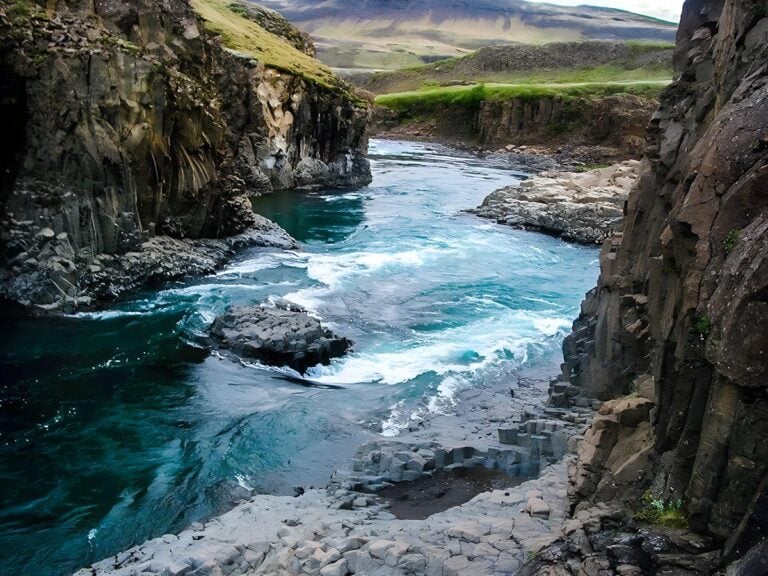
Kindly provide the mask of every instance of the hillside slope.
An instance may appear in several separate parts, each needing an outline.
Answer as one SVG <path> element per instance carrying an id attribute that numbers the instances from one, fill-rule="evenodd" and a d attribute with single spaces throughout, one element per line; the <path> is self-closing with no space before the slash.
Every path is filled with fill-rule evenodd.
<path id="1" fill-rule="evenodd" d="M 486 47 L 463 57 L 396 71 L 361 73 L 347 77 L 355 84 L 375 94 L 384 94 L 417 90 L 428 87 L 475 83 L 526 83 L 537 84 L 620 81 L 672 80 L 672 60 L 674 44 L 669 43 L 632 43 L 612 41 L 563 42 L 557 42 L 541 45 L 512 44 Z"/>
<path id="2" fill-rule="evenodd" d="M 515 0 L 401 0 L 394 2 L 383 0 L 367 0 L 352 3 L 339 0 L 267 0 L 261 3 L 277 10 L 312 36 L 317 41 L 319 58 L 332 67 L 341 68 L 394 69 L 466 54 L 484 46 L 514 42 L 533 43 L 595 39 L 674 41 L 676 28 L 674 24 L 619 10 L 586 6 L 565 7 Z"/>

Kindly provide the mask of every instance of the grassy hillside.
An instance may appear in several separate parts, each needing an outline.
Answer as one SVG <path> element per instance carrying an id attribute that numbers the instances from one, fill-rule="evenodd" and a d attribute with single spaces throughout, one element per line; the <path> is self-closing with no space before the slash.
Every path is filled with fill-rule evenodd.
<path id="1" fill-rule="evenodd" d="M 575 42 L 571 43 L 554 43 L 543 46 L 519 45 L 496 46 L 484 48 L 464 57 L 396 71 L 354 75 L 349 78 L 359 86 L 376 94 L 402 92 L 460 84 L 494 83 L 499 84 L 537 84 L 594 83 L 617 81 L 669 80 L 673 76 L 672 64 L 673 45 L 665 43 Z"/>
<path id="2" fill-rule="evenodd" d="M 322 86 L 338 90 L 345 89 L 343 84 L 326 65 L 297 49 L 286 40 L 265 30 L 246 16 L 247 12 L 243 6 L 230 0 L 191 0 L 192 7 L 204 20 L 208 30 L 220 36 L 225 47 L 253 58 L 275 68 L 298 76 Z"/>
<path id="3" fill-rule="evenodd" d="M 256 0 L 277 10 L 302 29 L 310 33 L 316 42 L 320 59 L 332 67 L 350 69 L 396 69 L 464 55 L 485 46 L 517 42 L 538 44 L 596 39 L 624 41 L 633 40 L 674 41 L 676 30 L 675 24 L 620 10 L 587 6 L 566 7 L 518 0 L 363 0 L 357 2 L 343 0 Z"/>

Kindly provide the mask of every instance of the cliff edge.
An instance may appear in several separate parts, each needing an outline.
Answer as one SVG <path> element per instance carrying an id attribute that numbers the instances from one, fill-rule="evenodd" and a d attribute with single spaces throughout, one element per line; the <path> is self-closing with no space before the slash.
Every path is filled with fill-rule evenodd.
<path id="1" fill-rule="evenodd" d="M 727 574 L 764 574 L 768 555 L 768 444 L 768 387 L 768 129 L 768 11 L 764 2 L 745 0 L 688 0 L 684 7 L 675 56 L 676 80 L 664 93 L 649 128 L 647 155 L 638 182 L 629 196 L 623 233 L 606 242 L 601 255 L 601 275 L 596 289 L 589 293 L 571 337 L 565 342 L 564 382 L 555 385 L 552 404 L 563 407 L 595 398 L 608 401 L 596 416 L 579 449 L 579 463 L 572 471 L 571 495 L 577 512 L 599 503 L 618 501 L 637 510 L 649 502 L 662 514 L 673 511 L 680 523 L 723 544 L 716 555 L 685 573 L 713 573 L 721 565 L 742 558 Z"/>
<path id="2" fill-rule="evenodd" d="M 0 4 L 0 112 L 3 130 L 0 194 L 0 296 L 37 309 L 71 309 L 114 297 L 149 280 L 164 280 L 209 270 L 237 245 L 260 244 L 284 246 L 292 243 L 281 230 L 253 214 L 248 197 L 279 189 L 310 186 L 357 187 L 370 182 L 365 128 L 370 104 L 314 58 L 310 40 L 276 14 L 224 0 L 180 0 L 113 2 L 3 0 Z M 230 238 L 223 245 L 210 239 Z M 191 246 L 188 239 L 205 239 Z"/>

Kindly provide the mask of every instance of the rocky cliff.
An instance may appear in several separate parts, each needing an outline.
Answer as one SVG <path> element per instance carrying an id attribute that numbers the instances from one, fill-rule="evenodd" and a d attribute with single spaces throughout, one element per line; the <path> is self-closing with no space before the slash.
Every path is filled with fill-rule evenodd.
<path id="1" fill-rule="evenodd" d="M 477 145 L 486 149 L 493 149 L 509 145 L 545 145 L 553 151 L 560 149 L 570 151 L 573 156 L 588 162 L 621 161 L 629 157 L 641 157 L 645 144 L 645 131 L 652 114 L 659 104 L 655 99 L 629 94 L 616 94 L 597 97 L 529 96 L 498 99 L 485 99 L 471 105 L 461 104 L 441 105 L 435 108 L 422 110 L 418 106 L 404 111 L 392 111 L 376 106 L 371 132 L 376 135 L 405 137 L 414 136 L 445 140 L 450 143 Z"/>
<path id="2" fill-rule="evenodd" d="M 284 233 L 263 234 L 270 226 L 251 212 L 249 196 L 300 186 L 356 187 L 370 182 L 365 129 L 369 104 L 312 57 L 307 38 L 276 14 L 218 0 L 62 1 L 3 0 L 0 4 L 0 113 L 3 129 L 0 237 L 2 241 L 0 291 L 3 297 L 34 306 L 71 307 L 114 296 L 148 279 L 165 279 L 211 268 L 231 246 L 215 245 L 216 254 L 205 263 L 190 264 L 207 246 L 204 241 L 186 250 L 175 243 L 159 257 L 152 253 L 168 239 L 222 238 L 245 233 L 234 243 L 287 243 Z M 258 223 L 262 233 L 250 231 Z M 182 252 L 186 262 L 175 259 Z"/>
<path id="3" fill-rule="evenodd" d="M 579 449 L 580 462 L 573 472 L 572 494 L 577 511 L 599 502 L 619 500 L 633 509 L 643 508 L 643 499 L 652 502 L 659 512 L 678 511 L 690 528 L 723 542 L 717 554 L 678 573 L 713 573 L 721 563 L 742 558 L 727 574 L 765 574 L 768 555 L 768 387 L 768 127 L 768 13 L 765 2 L 748 0 L 688 0 L 684 7 L 675 57 L 677 81 L 665 91 L 649 127 L 647 155 L 639 180 L 629 197 L 623 233 L 606 242 L 601 257 L 601 274 L 597 288 L 589 294 L 565 348 L 564 383 L 555 386 L 554 405 L 582 403 L 587 397 L 607 399 L 626 396 L 601 408 Z"/>

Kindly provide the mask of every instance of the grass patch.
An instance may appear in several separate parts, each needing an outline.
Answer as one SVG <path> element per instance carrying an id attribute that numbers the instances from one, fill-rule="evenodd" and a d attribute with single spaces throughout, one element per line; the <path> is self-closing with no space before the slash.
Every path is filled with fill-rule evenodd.
<path id="1" fill-rule="evenodd" d="M 741 234 L 741 229 L 731 229 L 723 242 L 723 247 L 725 251 L 726 255 L 730 253 L 739 241 Z"/>
<path id="2" fill-rule="evenodd" d="M 394 93 L 417 90 L 431 84 L 446 85 L 491 83 L 514 84 L 592 83 L 618 81 L 669 81 L 673 78 L 672 57 L 673 44 L 667 42 L 635 41 L 624 43 L 607 61 L 599 59 L 595 64 L 589 54 L 593 47 L 589 42 L 577 43 L 567 48 L 575 51 L 575 63 L 567 63 L 555 52 L 546 47 L 525 49 L 513 47 L 485 48 L 464 56 L 451 58 L 434 63 L 375 73 L 364 83 L 367 89 L 379 94 Z M 542 62 L 540 66 L 531 66 L 527 59 L 538 51 Z"/>
<path id="3" fill-rule="evenodd" d="M 625 44 L 638 54 L 655 51 L 675 48 L 675 43 L 670 41 L 637 40 L 630 40 L 625 42 Z"/>
<path id="4" fill-rule="evenodd" d="M 227 48 L 262 62 L 266 65 L 302 78 L 315 84 L 340 92 L 351 92 L 330 69 L 315 59 L 299 51 L 287 41 L 267 31 L 246 17 L 246 12 L 237 4 L 227 0 L 191 0 L 192 7 L 203 19 L 208 30 L 220 36 L 223 45 Z"/>
<path id="5" fill-rule="evenodd" d="M 696 332 L 703 337 L 709 334 L 711 327 L 711 321 L 707 314 L 697 316 L 694 327 Z"/>
<path id="6" fill-rule="evenodd" d="M 548 70 L 491 72 L 481 70 L 476 73 L 456 72 L 452 70 L 460 60 L 450 61 L 438 70 L 434 66 L 408 69 L 396 72 L 381 72 L 372 75 L 369 84 L 371 89 L 384 94 L 429 89 L 441 86 L 476 84 L 561 84 L 588 83 L 631 82 L 670 82 L 673 76 L 673 69 L 669 66 L 658 64 L 649 64 L 641 66 L 631 66 L 620 64 L 608 64 L 583 68 L 561 68 Z"/>
<path id="7" fill-rule="evenodd" d="M 655 499 L 648 490 L 643 496 L 643 509 L 635 514 L 635 519 L 639 521 L 661 526 L 684 529 L 688 529 L 688 522 L 683 505 L 682 500 L 670 501 L 666 501 L 662 499 Z"/>
<path id="8" fill-rule="evenodd" d="M 34 17 L 45 17 L 46 15 L 45 11 L 35 3 L 30 0 L 12 0 L 9 2 L 5 2 L 5 11 L 7 16 L 12 23 L 22 23 Z"/>
<path id="9" fill-rule="evenodd" d="M 588 98 L 597 98 L 615 94 L 630 94 L 655 99 L 664 86 L 660 84 L 640 83 L 635 84 L 603 83 L 572 85 L 535 84 L 525 85 L 480 84 L 472 86 L 452 86 L 416 91 L 382 95 L 375 98 L 376 104 L 401 113 L 418 114 L 433 112 L 448 106 L 458 106 L 470 110 L 477 110 L 483 101 L 494 101 L 517 100 L 530 101 L 550 97 L 557 97 L 565 99 Z"/>

